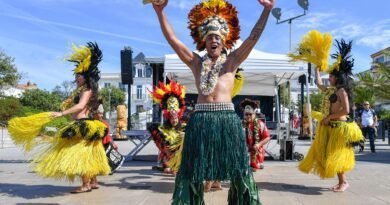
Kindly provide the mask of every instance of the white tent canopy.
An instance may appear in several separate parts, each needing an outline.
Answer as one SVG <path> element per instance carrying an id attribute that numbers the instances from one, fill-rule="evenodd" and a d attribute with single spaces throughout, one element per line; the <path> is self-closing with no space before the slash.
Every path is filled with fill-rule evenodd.
<path id="1" fill-rule="evenodd" d="M 296 79 L 305 73 L 307 78 L 307 63 L 300 62 L 296 63 L 289 62 L 289 59 L 287 55 L 276 54 L 268 53 L 253 49 L 248 57 L 240 66 L 243 70 L 245 81 L 243 88 L 238 95 L 249 95 L 272 96 L 277 96 L 277 86 L 293 79 Z M 174 79 L 181 84 L 186 86 L 186 93 L 198 94 L 195 84 L 193 75 L 191 71 L 179 58 L 176 54 L 169 54 L 165 55 L 164 64 L 164 79 L 167 77 Z M 280 118 L 277 117 L 277 135 L 279 140 L 280 134 Z M 306 79 L 307 102 L 310 102 L 310 98 L 308 94 L 309 91 L 308 86 L 308 80 Z M 309 104 L 309 122 L 311 122 L 310 111 L 310 103 Z M 277 116 L 278 116 L 280 112 L 277 108 Z M 238 47 L 241 43 L 240 41 L 237 43 Z M 279 104 L 278 97 L 277 100 L 277 107 Z M 200 53 L 201 56 L 206 53 Z"/>
<path id="2" fill-rule="evenodd" d="M 276 85 L 282 84 L 289 80 L 298 78 L 301 75 L 307 73 L 307 64 L 303 63 L 291 63 L 286 55 L 268 53 L 260 51 L 254 49 L 246 60 L 239 66 L 244 69 L 243 73 L 244 73 L 245 82 L 244 86 L 239 95 L 251 95 L 272 96 L 276 96 Z M 198 93 L 195 86 L 193 74 L 189 68 L 180 60 L 176 54 L 165 55 L 164 65 L 165 75 L 176 80 L 187 87 L 186 92 L 194 94 Z"/>

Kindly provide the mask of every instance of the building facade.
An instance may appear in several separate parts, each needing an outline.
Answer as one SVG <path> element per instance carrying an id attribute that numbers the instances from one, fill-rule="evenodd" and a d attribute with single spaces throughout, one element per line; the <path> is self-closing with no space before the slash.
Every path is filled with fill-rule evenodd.
<path id="1" fill-rule="evenodd" d="M 144 128 L 147 122 L 151 121 L 151 117 L 153 108 L 153 102 L 150 96 L 148 90 L 153 90 L 153 66 L 156 64 L 163 64 L 163 57 L 145 57 L 144 53 L 139 53 L 133 60 L 132 74 L 133 78 L 133 83 L 130 87 L 131 91 L 131 96 L 128 95 L 128 85 L 122 84 L 121 77 L 121 73 L 101 73 L 101 78 L 99 81 L 99 89 L 103 88 L 107 88 L 111 86 L 116 87 L 120 89 L 124 92 L 126 99 L 125 103 L 131 110 L 131 114 L 136 116 L 137 122 L 131 122 L 137 124 L 141 123 L 143 125 L 139 128 Z M 111 115 L 111 119 L 116 119 L 116 111 L 112 111 Z M 130 97 L 131 106 L 127 105 L 129 97 Z M 107 118 L 110 116 L 106 116 Z"/>

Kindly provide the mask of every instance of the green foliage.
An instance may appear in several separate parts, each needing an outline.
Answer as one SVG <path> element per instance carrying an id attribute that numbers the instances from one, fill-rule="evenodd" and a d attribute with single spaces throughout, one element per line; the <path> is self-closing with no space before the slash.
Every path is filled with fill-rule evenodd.
<path id="1" fill-rule="evenodd" d="M 64 81 L 60 84 L 62 85 L 57 85 L 53 88 L 52 93 L 56 94 L 62 97 L 60 98 L 63 100 L 64 100 L 68 98 L 71 94 L 72 92 L 75 88 L 75 84 L 71 81 Z"/>
<path id="2" fill-rule="evenodd" d="M 16 117 L 22 117 L 29 116 L 35 114 L 37 114 L 42 112 L 44 111 L 28 106 L 22 106 L 22 108 L 18 111 L 20 112 L 16 113 Z"/>
<path id="3" fill-rule="evenodd" d="M 383 100 L 386 101 L 390 100 L 390 67 L 383 63 L 374 63 L 375 68 L 372 72 L 368 72 L 357 75 L 359 79 L 359 84 L 355 86 L 359 88 L 363 87 L 366 88 L 366 91 L 369 90 L 370 94 L 373 93 L 373 98 L 371 99 L 365 99 L 368 101 L 373 102 L 377 99 Z M 367 95 L 367 94 L 360 90 L 360 93 L 359 90 L 354 89 L 355 93 L 355 97 L 359 98 L 360 96 L 358 95 Z M 385 50 L 384 55 L 389 56 L 390 56 L 390 52 Z"/>
<path id="4" fill-rule="evenodd" d="M 38 89 L 34 89 L 32 90 L 26 90 L 23 94 L 20 100 L 21 102 L 24 106 L 28 106 L 32 108 L 44 111 L 54 111 L 59 110 L 60 105 L 62 100 L 61 101 L 61 96 L 55 93 L 51 93 L 47 91 Z"/>
<path id="5" fill-rule="evenodd" d="M 386 110 L 382 109 L 377 113 L 378 115 L 378 119 L 381 120 L 390 120 L 390 110 Z"/>
<path id="6" fill-rule="evenodd" d="M 109 90 L 108 88 L 104 88 L 99 91 L 100 98 L 104 99 L 103 100 L 103 104 L 105 112 L 108 112 L 109 110 L 109 103 L 111 100 L 111 111 L 114 111 L 118 105 L 124 104 L 125 100 L 125 93 L 121 90 L 118 88 L 111 86 L 111 92 L 109 95 Z M 112 99 L 109 99 L 110 98 Z"/>
<path id="7" fill-rule="evenodd" d="M 5 86 L 8 85 L 16 85 L 19 80 L 20 80 L 21 76 L 20 72 L 19 74 L 16 67 L 14 64 L 14 58 L 11 57 L 6 55 L 7 54 L 0 49 L 0 88 Z"/>
<path id="8" fill-rule="evenodd" d="M 311 93 L 310 96 L 311 110 L 320 111 L 321 109 L 322 100 L 324 96 L 325 95 L 321 92 L 316 92 L 318 93 Z"/>
<path id="9" fill-rule="evenodd" d="M 22 106 L 18 99 L 13 97 L 6 97 L 2 99 L 0 99 L 0 121 L 7 121 L 16 115 L 22 108 Z"/>
<path id="10" fill-rule="evenodd" d="M 282 85 L 280 85 L 280 104 L 285 107 L 289 107 L 290 96 L 288 94 L 288 87 L 284 84 Z"/>
<path id="11" fill-rule="evenodd" d="M 314 111 L 320 111 L 321 109 L 321 105 L 324 94 L 321 92 L 314 92 L 310 94 L 310 98 L 311 110 Z M 301 103 L 300 99 L 299 98 L 297 103 L 298 112 L 300 113 L 302 112 Z M 305 96 L 304 101 L 305 104 L 307 102 L 307 98 Z"/>
<path id="12" fill-rule="evenodd" d="M 362 105 L 364 101 L 368 101 L 371 105 L 373 105 L 375 101 L 375 94 L 373 89 L 369 87 L 357 86 L 353 88 L 353 92 L 354 102 L 358 104 Z"/>
<path id="13" fill-rule="evenodd" d="M 47 124 L 44 126 L 47 127 L 55 128 L 59 129 L 67 125 L 71 120 L 69 117 L 58 117 L 60 118 L 55 118 L 55 119 L 51 121 Z M 56 133 L 56 131 L 46 130 L 45 131 L 44 129 L 43 134 L 50 136 L 54 136 Z"/>

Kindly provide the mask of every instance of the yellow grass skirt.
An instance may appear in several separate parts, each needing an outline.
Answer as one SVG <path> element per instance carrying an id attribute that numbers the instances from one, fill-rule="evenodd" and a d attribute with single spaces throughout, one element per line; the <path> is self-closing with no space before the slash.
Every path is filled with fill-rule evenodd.
<path id="1" fill-rule="evenodd" d="M 337 173 L 343 173 L 352 170 L 355 164 L 355 157 L 352 145 L 364 139 L 361 130 L 355 122 L 331 121 L 328 125 L 324 126 L 320 124 L 317 126 L 316 137 L 305 158 L 299 165 L 299 169 L 303 172 L 308 173 L 312 172 L 318 175 L 322 178 L 330 178 L 335 177 Z"/>
<path id="2" fill-rule="evenodd" d="M 15 118 L 10 129 L 10 137 L 27 151 L 32 151 L 32 162 L 33 170 L 38 174 L 44 177 L 51 177 L 57 179 L 66 179 L 72 181 L 78 176 L 84 176 L 91 177 L 99 175 L 107 175 L 111 172 L 102 142 L 102 138 L 107 134 L 107 127 L 101 122 L 97 120 L 85 119 L 77 120 L 70 123 L 59 131 L 56 136 L 48 140 L 38 140 L 36 136 L 34 138 L 31 136 L 39 134 L 38 130 L 42 129 L 44 123 L 29 124 L 29 131 L 23 125 L 28 122 L 42 116 L 49 118 L 49 114 L 45 113 L 22 118 Z"/>

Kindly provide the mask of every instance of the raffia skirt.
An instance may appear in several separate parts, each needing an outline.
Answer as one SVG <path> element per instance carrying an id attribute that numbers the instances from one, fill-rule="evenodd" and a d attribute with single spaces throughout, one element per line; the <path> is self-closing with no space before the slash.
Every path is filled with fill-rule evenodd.
<path id="1" fill-rule="evenodd" d="M 330 121 L 329 125 L 326 126 L 319 124 L 316 130 L 316 137 L 305 159 L 299 164 L 299 168 L 302 172 L 309 173 L 313 173 L 320 176 L 322 178 L 331 178 L 335 177 L 337 173 L 343 173 L 352 170 L 355 164 L 355 157 L 353 149 L 354 145 L 364 140 L 362 133 L 359 127 L 355 122 L 335 121 Z"/>
<path id="2" fill-rule="evenodd" d="M 204 204 L 203 197 L 203 181 L 215 181 L 230 180 L 231 182 L 228 199 L 228 204 L 241 205 L 245 204 L 256 205 L 260 204 L 258 193 L 249 164 L 249 158 L 242 126 L 239 118 L 234 111 L 234 105 L 230 103 L 210 103 L 206 104 L 198 104 L 195 109 L 196 110 L 191 116 L 185 130 L 184 145 L 182 153 L 182 159 L 176 181 L 172 204 L 193 204 L 199 205 Z"/>
<path id="3" fill-rule="evenodd" d="M 9 123 L 9 130 L 11 137 L 17 145 L 21 145 L 27 152 L 32 152 L 32 166 L 34 171 L 38 174 L 44 177 L 51 177 L 57 179 L 66 179 L 72 181 L 78 176 L 82 176 L 93 177 L 99 175 L 108 175 L 111 171 L 102 142 L 102 138 L 107 134 L 107 127 L 101 122 L 97 120 L 87 119 L 82 119 L 74 121 L 59 130 L 55 137 L 53 137 L 48 140 L 37 139 L 37 136 L 44 125 L 51 120 L 50 113 L 42 113 L 26 117 L 13 119 Z"/>

